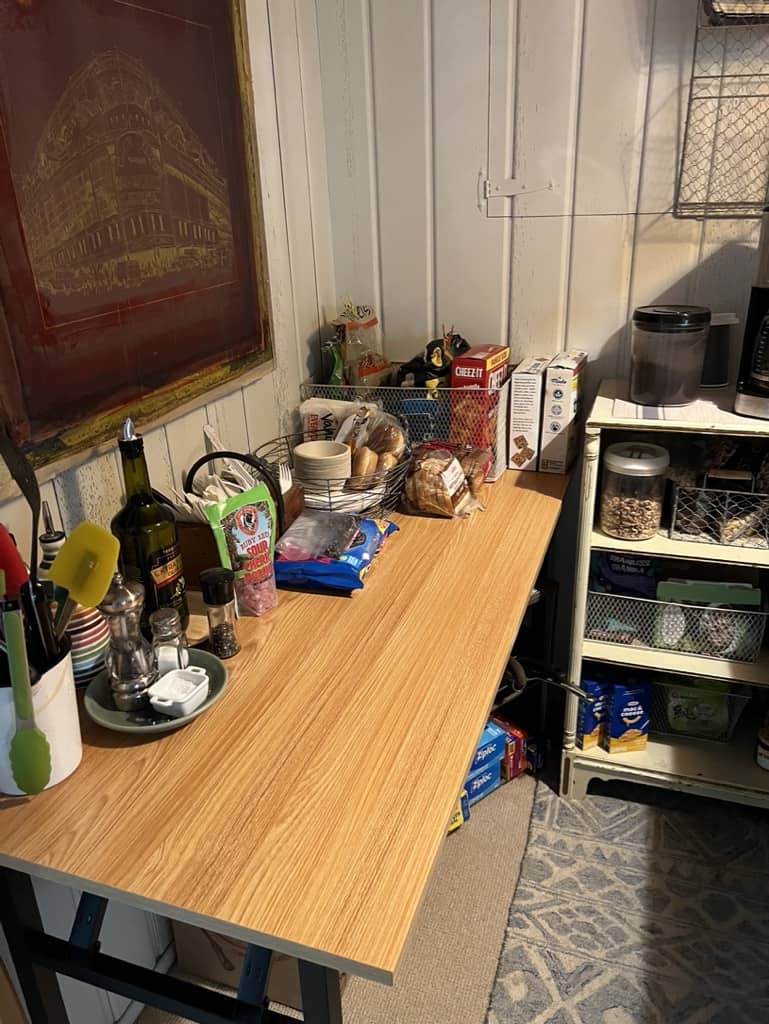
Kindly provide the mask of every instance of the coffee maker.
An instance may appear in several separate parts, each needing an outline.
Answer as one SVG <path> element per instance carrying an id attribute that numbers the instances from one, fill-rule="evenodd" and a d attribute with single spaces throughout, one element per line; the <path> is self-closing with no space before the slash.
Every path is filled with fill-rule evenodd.
<path id="1" fill-rule="evenodd" d="M 742 349 L 734 408 L 736 413 L 756 418 L 769 419 L 769 207 L 764 207 L 758 251 L 757 267 L 751 292 Z"/>

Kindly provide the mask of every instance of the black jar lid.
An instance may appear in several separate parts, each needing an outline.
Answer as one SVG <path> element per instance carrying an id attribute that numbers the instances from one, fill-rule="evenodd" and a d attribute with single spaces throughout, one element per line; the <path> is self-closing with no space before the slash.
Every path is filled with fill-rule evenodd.
<path id="1" fill-rule="evenodd" d="M 203 570 L 200 574 L 200 583 L 203 599 L 206 605 L 216 606 L 228 604 L 234 599 L 234 583 L 235 575 L 232 570 L 220 567 Z"/>
<path id="2" fill-rule="evenodd" d="M 671 330 L 692 329 L 699 329 L 710 324 L 711 312 L 707 307 L 683 305 L 666 305 L 641 306 L 635 309 L 632 321 L 647 330 L 663 332 Z"/>

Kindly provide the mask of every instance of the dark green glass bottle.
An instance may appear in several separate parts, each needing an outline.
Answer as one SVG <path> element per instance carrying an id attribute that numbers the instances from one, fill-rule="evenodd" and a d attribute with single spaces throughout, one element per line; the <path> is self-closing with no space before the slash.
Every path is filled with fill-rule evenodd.
<path id="1" fill-rule="evenodd" d="M 145 598 L 141 629 L 149 635 L 148 616 L 159 607 L 173 607 L 179 612 L 182 627 L 186 629 L 189 619 L 181 555 L 173 513 L 171 509 L 158 503 L 153 497 L 141 437 L 135 434 L 132 420 L 126 419 L 119 442 L 126 492 L 126 504 L 111 521 L 111 530 L 120 542 L 120 569 L 125 578 L 137 580 L 145 587 Z"/>

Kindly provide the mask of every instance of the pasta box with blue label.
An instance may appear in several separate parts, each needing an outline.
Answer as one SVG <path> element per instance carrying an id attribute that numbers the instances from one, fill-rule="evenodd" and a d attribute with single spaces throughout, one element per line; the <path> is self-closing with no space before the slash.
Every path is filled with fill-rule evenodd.
<path id="1" fill-rule="evenodd" d="M 612 687 L 607 720 L 604 733 L 601 738 L 601 746 L 611 753 L 637 751 L 646 749 L 648 736 L 652 691 L 651 683 L 641 683 L 632 681 L 627 684 L 616 684 Z"/>
<path id="2" fill-rule="evenodd" d="M 448 834 L 450 834 L 458 829 L 470 819 L 470 811 L 467 791 L 463 789 L 458 800 L 447 830 Z"/>
<path id="3" fill-rule="evenodd" d="M 481 735 L 477 749 L 469 770 L 470 774 L 485 764 L 502 759 L 505 754 L 507 738 L 507 732 L 498 724 L 488 721 Z"/>
<path id="4" fill-rule="evenodd" d="M 501 785 L 501 758 L 492 762 L 488 762 L 469 774 L 465 782 L 464 787 L 468 795 L 468 802 L 471 807 Z"/>

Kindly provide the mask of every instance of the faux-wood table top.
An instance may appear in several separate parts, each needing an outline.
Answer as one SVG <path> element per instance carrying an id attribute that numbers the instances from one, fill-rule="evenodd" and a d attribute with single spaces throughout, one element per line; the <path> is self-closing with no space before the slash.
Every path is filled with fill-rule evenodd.
<path id="1" fill-rule="evenodd" d="M 222 699 L 189 726 L 145 742 L 99 728 L 83 715 L 83 763 L 69 779 L 32 799 L 0 798 L 0 863 L 267 947 L 384 982 L 391 981 L 556 522 L 567 480 L 564 476 L 508 472 L 490 488 L 489 508 L 462 521 L 396 516 L 400 531 L 389 538 L 361 590 L 348 597 L 279 592 L 279 607 L 262 618 L 239 620 L 242 654 L 228 662 L 230 683 Z"/>

